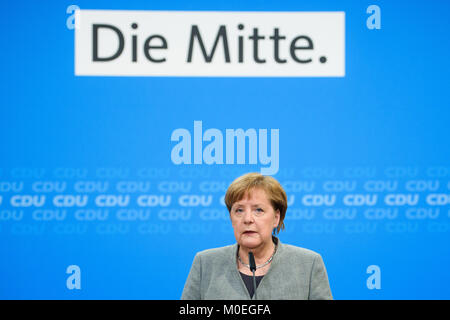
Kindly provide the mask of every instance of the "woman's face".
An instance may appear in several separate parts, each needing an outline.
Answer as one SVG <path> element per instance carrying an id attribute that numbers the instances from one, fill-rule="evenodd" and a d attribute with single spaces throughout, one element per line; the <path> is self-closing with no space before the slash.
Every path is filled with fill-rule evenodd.
<path id="1" fill-rule="evenodd" d="M 240 245 L 249 249 L 254 249 L 271 242 L 273 229 L 279 225 L 280 215 L 279 210 L 275 211 L 267 197 L 265 191 L 261 189 L 255 188 L 249 194 L 245 192 L 243 199 L 234 203 L 232 206 L 230 214 L 236 240 Z"/>

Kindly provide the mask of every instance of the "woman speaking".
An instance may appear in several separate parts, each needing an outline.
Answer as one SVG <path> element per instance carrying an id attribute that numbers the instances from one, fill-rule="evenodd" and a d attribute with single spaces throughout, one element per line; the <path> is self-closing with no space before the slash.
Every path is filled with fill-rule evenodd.
<path id="1" fill-rule="evenodd" d="M 232 225 L 237 244 L 206 250 L 196 254 L 189 274 L 185 284 L 181 299 L 199 300 L 204 299 L 210 300 L 221 299 L 231 300 L 248 299 L 275 300 L 280 299 L 332 299 L 332 296 L 324 263 L 320 255 L 310 250 L 282 243 L 275 235 L 284 228 L 284 220 L 287 208 L 287 195 L 277 180 L 269 176 L 264 176 L 258 173 L 248 173 L 236 179 L 229 187 L 225 196 L 225 203 L 229 211 Z"/>

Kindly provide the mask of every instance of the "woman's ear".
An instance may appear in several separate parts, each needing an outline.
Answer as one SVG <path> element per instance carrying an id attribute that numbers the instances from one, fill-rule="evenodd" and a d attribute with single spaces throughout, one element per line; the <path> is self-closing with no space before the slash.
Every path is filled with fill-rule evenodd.
<path id="1" fill-rule="evenodd" d="M 275 228 L 277 228 L 280 222 L 280 211 L 278 208 L 275 212 L 274 227 Z"/>

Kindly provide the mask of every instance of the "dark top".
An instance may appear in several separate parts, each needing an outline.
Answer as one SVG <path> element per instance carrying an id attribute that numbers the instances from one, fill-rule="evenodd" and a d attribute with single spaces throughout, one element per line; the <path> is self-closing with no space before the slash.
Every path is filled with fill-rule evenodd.
<path id="1" fill-rule="evenodd" d="M 250 297 L 253 297 L 254 292 L 253 283 L 253 276 L 247 275 L 241 272 L 240 273 L 240 274 L 246 286 L 249 293 Z M 257 287 L 264 276 L 255 276 L 256 283 L 256 287 Z"/>

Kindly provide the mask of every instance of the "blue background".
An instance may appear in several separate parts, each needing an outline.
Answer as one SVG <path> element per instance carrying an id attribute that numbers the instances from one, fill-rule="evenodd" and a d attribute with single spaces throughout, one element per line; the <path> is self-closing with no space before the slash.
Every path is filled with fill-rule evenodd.
<path id="1" fill-rule="evenodd" d="M 105 1 L 51 2 L 20 1 L 4 3 L 0 16 L 0 33 L 2 41 L 0 84 L 0 181 L 24 181 L 24 194 L 33 194 L 30 185 L 35 181 L 55 181 L 54 168 L 84 168 L 88 172 L 86 180 L 108 181 L 112 184 L 120 180 L 141 180 L 135 174 L 140 167 L 158 168 L 168 174 L 150 179 L 156 186 L 160 180 L 192 181 L 192 193 L 199 194 L 198 183 L 206 179 L 230 182 L 241 173 L 259 170 L 259 166 L 186 166 L 189 176 L 180 176 L 180 166 L 175 166 L 170 159 L 172 131 L 178 128 L 193 130 L 193 120 L 203 120 L 203 128 L 280 128 L 280 171 L 275 177 L 282 181 L 307 179 L 320 185 L 324 180 L 355 180 L 359 186 L 369 178 L 377 180 L 397 179 L 401 185 L 406 179 L 440 180 L 439 193 L 449 194 L 449 172 L 437 178 L 426 175 L 429 167 L 450 168 L 448 75 L 449 71 L 449 1 L 430 1 L 193 1 Z M 342 78 L 213 78 L 165 77 L 75 77 L 74 72 L 74 31 L 66 28 L 66 8 L 74 3 L 82 9 L 258 11 L 346 11 L 346 76 Z M 11 232 L 15 221 L 0 221 L 0 299 L 179 299 L 195 253 L 201 250 L 230 244 L 235 241 L 230 224 L 225 220 L 209 222 L 201 220 L 195 207 L 189 223 L 197 223 L 205 231 L 185 234 L 176 229 L 183 221 L 161 222 L 171 228 L 169 233 L 143 235 L 133 232 L 105 235 L 94 231 L 96 222 L 83 222 L 90 230 L 82 234 L 58 234 L 49 231 L 59 221 L 31 222 L 31 208 L 24 208 L 24 223 L 34 226 L 44 226 L 46 231 L 22 235 Z M 449 206 L 441 206 L 438 220 L 448 227 L 444 232 L 430 232 L 426 225 L 429 221 L 418 221 L 418 229 L 410 232 L 388 232 L 378 224 L 375 232 L 350 233 L 341 228 L 342 221 L 336 221 L 337 232 L 302 232 L 302 221 L 289 221 L 289 208 L 286 220 L 286 231 L 280 234 L 281 241 L 318 251 L 324 258 L 334 299 L 450 299 Z M 80 266 L 82 290 L 67 290 L 65 268 L 73 264 Z M 381 9 L 381 30 L 368 30 L 366 7 L 376 3 Z M 374 264 L 381 267 L 381 290 L 368 290 L 366 267 Z M 127 177 L 99 177 L 97 168 L 128 168 L 130 173 Z M 390 167 L 417 168 L 416 176 L 387 177 L 385 169 Z M 347 176 L 345 168 L 377 168 L 374 176 Z M 45 176 L 23 175 L 13 176 L 13 168 L 45 169 Z M 320 168 L 332 175 L 308 176 L 303 169 Z M 8 202 L 11 192 L 2 192 L 1 210 L 12 210 Z M 213 206 L 223 210 L 218 193 Z M 318 214 L 313 222 L 330 224 Z M 300 194 L 296 194 L 295 207 L 301 208 Z M 180 193 L 175 193 L 171 208 L 179 208 L 175 200 Z M 79 223 L 71 215 L 64 223 Z M 422 196 L 420 206 L 427 207 Z M 154 223 L 162 223 L 152 216 Z"/>

